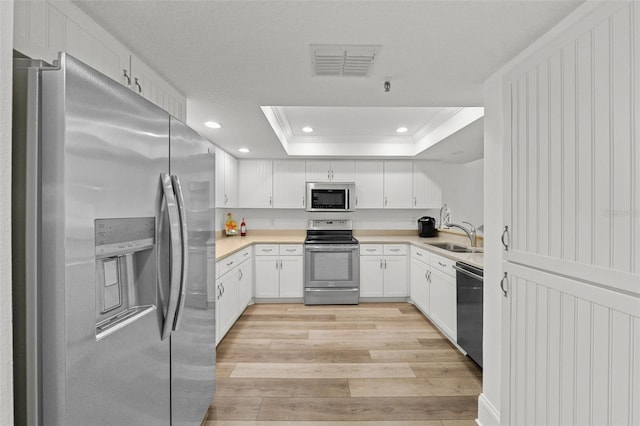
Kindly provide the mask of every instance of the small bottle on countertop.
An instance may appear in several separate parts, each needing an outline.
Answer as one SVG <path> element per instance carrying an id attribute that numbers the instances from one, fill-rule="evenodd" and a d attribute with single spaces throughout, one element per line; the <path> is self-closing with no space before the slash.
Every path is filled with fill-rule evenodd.
<path id="1" fill-rule="evenodd" d="M 244 218 L 242 218 L 240 229 L 240 235 L 242 236 L 246 236 L 246 226 Z"/>

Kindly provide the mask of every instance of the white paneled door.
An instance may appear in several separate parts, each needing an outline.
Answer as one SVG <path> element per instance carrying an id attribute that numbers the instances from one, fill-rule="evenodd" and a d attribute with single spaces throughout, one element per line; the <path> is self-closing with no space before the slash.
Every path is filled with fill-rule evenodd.
<path id="1" fill-rule="evenodd" d="M 505 211 L 508 229 L 504 235 L 504 252 L 503 359 L 508 397 L 501 414 L 501 423 L 516 425 L 574 424 L 583 425 L 640 425 L 640 150 L 637 145 L 640 136 L 640 5 L 635 2 L 611 2 L 594 5 L 591 13 L 507 75 L 505 90 L 510 96 L 509 110 L 505 112 L 507 131 Z"/>

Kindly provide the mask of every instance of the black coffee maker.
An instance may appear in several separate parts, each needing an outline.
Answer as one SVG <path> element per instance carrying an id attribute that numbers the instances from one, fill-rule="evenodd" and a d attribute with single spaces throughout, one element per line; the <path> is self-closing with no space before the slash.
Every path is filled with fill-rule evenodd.
<path id="1" fill-rule="evenodd" d="M 418 219 L 419 237 L 436 237 L 437 235 L 436 221 L 433 217 L 425 216 Z"/>

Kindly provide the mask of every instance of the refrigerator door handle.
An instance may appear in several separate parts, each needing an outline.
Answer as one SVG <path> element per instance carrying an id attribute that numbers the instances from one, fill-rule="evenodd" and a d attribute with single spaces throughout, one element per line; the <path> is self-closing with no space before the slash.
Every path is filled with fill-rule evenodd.
<path id="1" fill-rule="evenodd" d="M 167 305 L 164 314 L 164 321 L 162 335 L 163 340 L 169 337 L 173 328 L 174 320 L 179 300 L 180 281 L 182 272 L 179 267 L 181 263 L 181 239 L 180 234 L 181 230 L 180 223 L 179 212 L 171 178 L 169 174 L 163 173 L 160 175 L 163 194 L 162 199 L 162 210 L 166 210 L 169 221 L 169 234 L 171 254 L 170 264 L 171 274 L 170 272 L 169 295 Z"/>
<path id="2" fill-rule="evenodd" d="M 188 261 L 189 257 L 188 244 L 188 238 L 187 219 L 183 194 L 181 184 L 178 175 L 172 175 L 171 178 L 177 201 L 179 214 L 181 233 L 182 257 L 180 285 L 180 293 L 179 300 L 175 315 L 173 326 L 173 330 L 178 330 L 179 325 L 184 309 L 186 295 L 187 283 Z"/>

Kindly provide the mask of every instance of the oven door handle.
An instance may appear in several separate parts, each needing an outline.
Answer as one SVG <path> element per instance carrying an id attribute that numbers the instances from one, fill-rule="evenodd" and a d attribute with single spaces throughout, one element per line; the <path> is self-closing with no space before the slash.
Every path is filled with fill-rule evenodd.
<path id="1" fill-rule="evenodd" d="M 338 245 L 330 244 L 332 245 L 326 244 L 313 245 L 311 244 L 305 244 L 304 246 L 305 250 L 314 251 L 356 251 L 359 249 L 359 245 L 347 244 L 336 244 Z"/>
<path id="2" fill-rule="evenodd" d="M 359 290 L 357 287 L 349 288 L 338 288 L 332 287 L 330 288 L 306 288 L 305 291 L 308 292 L 355 292 Z"/>

